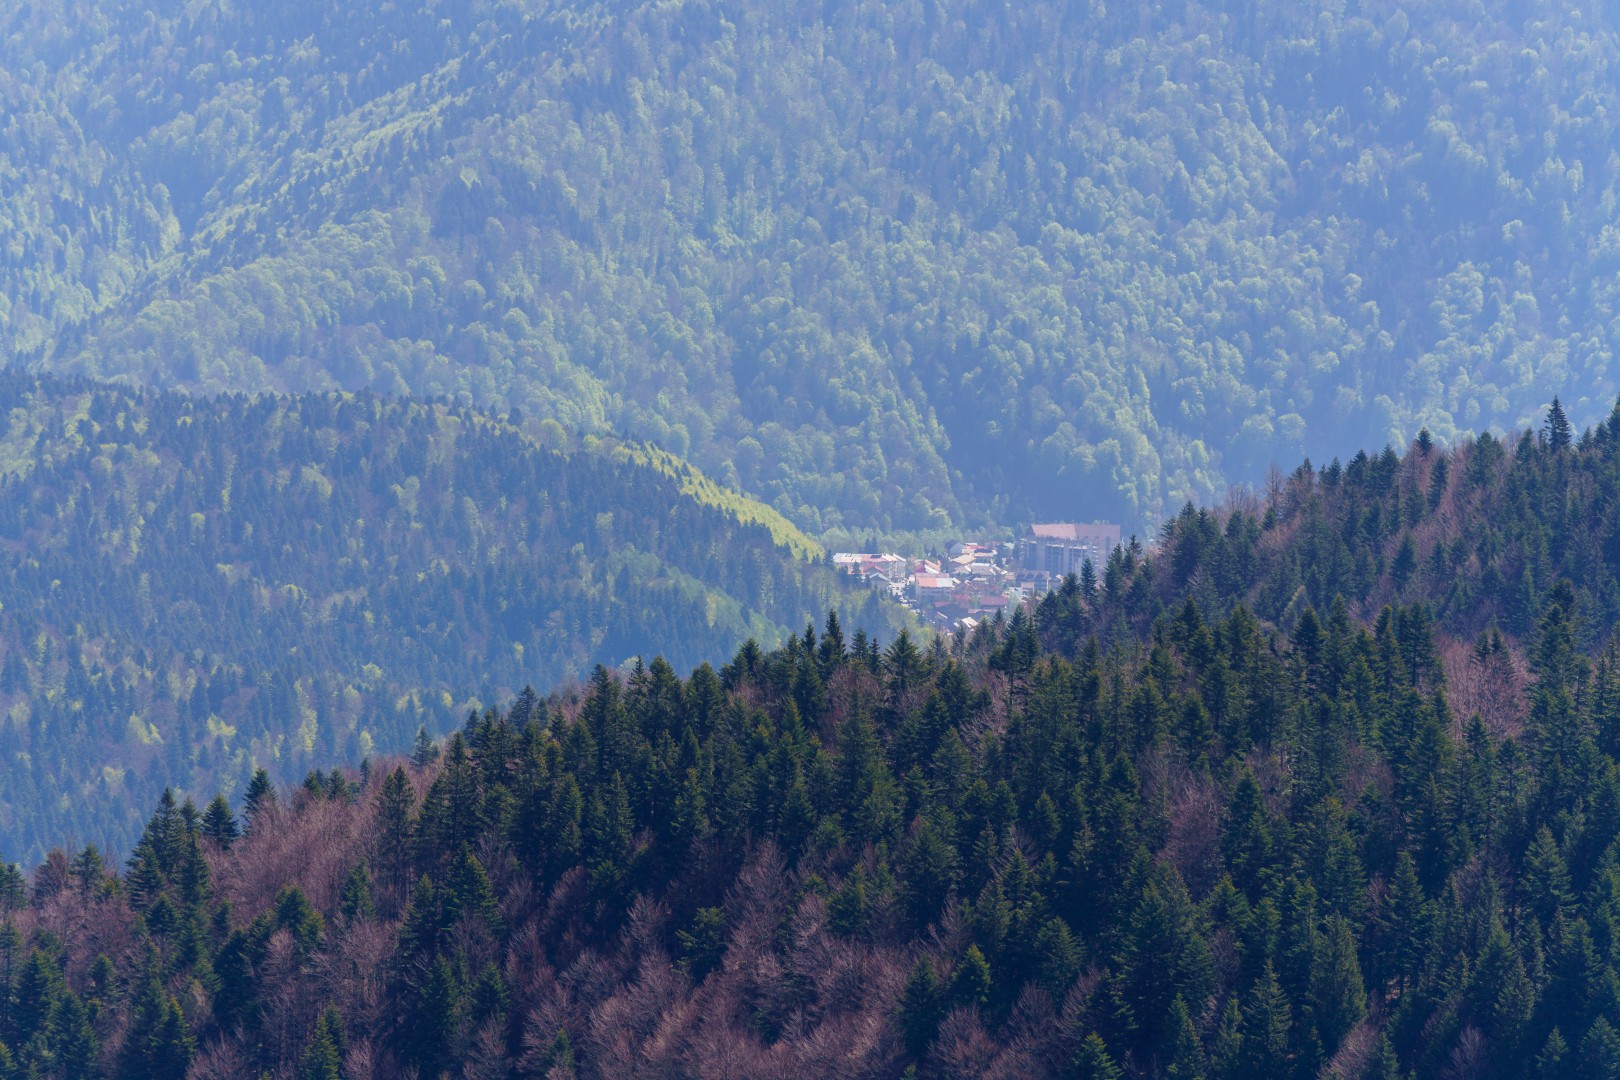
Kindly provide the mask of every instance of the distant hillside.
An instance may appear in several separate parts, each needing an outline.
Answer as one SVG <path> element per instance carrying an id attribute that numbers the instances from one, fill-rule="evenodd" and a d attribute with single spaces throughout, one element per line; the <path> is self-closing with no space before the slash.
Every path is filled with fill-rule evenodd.
<path id="1" fill-rule="evenodd" d="M 1163 514 L 1283 463 L 1412 437 L 1423 424 L 1438 438 L 1527 422 L 1532 405 L 1560 392 L 1578 423 L 1600 420 L 1616 392 L 1620 297 L 1620 36 L 1604 4 L 1379 0 L 1340 6 L 1028 2 L 732 3 L 219 3 L 85 0 L 8 6 L 0 23 L 0 356 L 70 371 L 206 390 L 339 388 L 454 396 L 586 433 L 623 432 L 665 447 L 729 486 L 757 495 L 814 536 L 1076 515 L 1154 529 Z"/>
<path id="2" fill-rule="evenodd" d="M 0 384 L 0 790 L 0 852 L 33 860 L 50 844 L 76 839 L 125 849 L 141 810 L 166 785 L 203 789 L 245 778 L 256 763 L 287 779 L 316 766 L 406 748 L 421 724 L 440 732 L 474 707 L 588 674 L 592 667 L 660 652 L 681 671 L 728 655 L 749 636 L 773 645 L 836 605 L 884 636 L 893 617 L 864 592 L 846 593 L 832 570 L 804 562 L 745 515 L 770 518 L 769 509 L 710 505 L 682 492 L 699 481 L 640 465 L 632 448 L 543 450 L 500 419 L 446 405 L 331 395 L 203 398 L 8 376 Z"/>

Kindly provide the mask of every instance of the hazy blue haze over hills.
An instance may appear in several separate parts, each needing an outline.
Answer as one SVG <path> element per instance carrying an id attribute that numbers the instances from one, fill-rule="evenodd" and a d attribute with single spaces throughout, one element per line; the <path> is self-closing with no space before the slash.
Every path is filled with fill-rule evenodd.
<path id="1" fill-rule="evenodd" d="M 680 672 L 728 657 L 747 638 L 774 645 L 838 605 L 849 621 L 888 638 L 902 613 L 881 608 L 866 589 L 845 589 L 832 569 L 798 560 L 763 527 L 738 520 L 748 507 L 712 505 L 682 491 L 684 481 L 610 446 L 561 452 L 539 448 L 509 425 L 470 409 L 329 395 L 200 398 L 0 376 L 0 856 L 36 862 L 53 843 L 88 842 L 125 852 L 147 806 L 167 784 L 198 793 L 237 786 L 259 765 L 290 783 L 310 769 L 406 750 L 420 725 L 436 733 L 461 722 L 468 709 L 510 700 L 529 683 L 546 692 L 592 671 L 662 654 Z"/>
<path id="2" fill-rule="evenodd" d="M 1523 421 L 1559 392 L 1578 426 L 1602 418 L 1614 396 L 1620 257 L 1614 15 L 1600 3 L 1358 3 L 1306 10 L 1295 5 L 982 3 L 552 5 L 142 4 L 107 2 L 15 7 L 0 19 L 0 346 L 14 361 L 203 390 L 340 388 L 456 394 L 582 432 L 619 431 L 657 442 L 819 532 L 911 529 L 1035 516 L 1113 516 L 1141 529 L 1182 503 L 1307 454 L 1319 460 L 1429 429 L 1440 437 Z"/>
<path id="3" fill-rule="evenodd" d="M 1613 5 L 1508 3 L 927 2 L 396 3 L 68 0 L 0 12 L 0 572 L 0 1077 L 365 1076 L 1012 1076 L 1058 1080 L 1620 1076 L 1620 409 L 1620 141 Z M 1113 517 L 1155 537 L 952 639 L 895 634 L 903 614 L 804 556 L 832 543 L 1015 524 L 1029 517 Z M 1212 509 L 1228 482 L 1258 480 L 1275 461 L 1292 471 Z"/>

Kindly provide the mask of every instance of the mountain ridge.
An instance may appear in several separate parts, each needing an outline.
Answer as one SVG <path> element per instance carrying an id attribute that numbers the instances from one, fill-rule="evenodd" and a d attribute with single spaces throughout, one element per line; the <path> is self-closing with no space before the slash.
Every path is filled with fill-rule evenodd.
<path id="1" fill-rule="evenodd" d="M 770 648 L 834 605 L 850 609 L 852 621 L 885 635 L 905 617 L 802 555 L 808 552 L 767 510 L 618 443 L 544 448 L 504 420 L 446 404 L 350 395 L 197 397 L 7 374 L 0 377 L 0 576 L 7 590 L 0 618 L 0 755 L 8 762 L 0 797 L 8 853 L 38 855 L 73 832 L 115 852 L 131 843 L 135 809 L 168 784 L 184 788 L 267 765 L 284 782 L 311 766 L 404 749 L 420 725 L 437 734 L 469 709 L 514 697 L 528 684 L 549 688 L 660 650 L 683 670 L 724 656 L 749 637 Z"/>
<path id="2" fill-rule="evenodd" d="M 1238 20 L 1211 3 L 1179 4 L 1147 14 L 1040 3 L 1009 10 L 973 1 L 821 10 L 685 4 L 532 8 L 486 0 L 448 14 L 352 12 L 325 0 L 301 0 L 273 16 L 232 9 L 154 8 L 103 0 L 82 20 L 21 8 L 3 26 L 11 126 L 0 150 L 19 181 L 0 206 L 16 232 L 0 267 L 0 348 L 15 362 L 204 390 L 354 389 L 455 395 L 480 406 L 657 444 L 826 540 L 1100 516 L 1145 533 L 1189 497 L 1206 504 L 1231 482 L 1259 482 L 1270 464 L 1430 433 L 1443 442 L 1529 422 L 1527 403 L 1561 394 L 1577 423 L 1599 422 L 1612 398 L 1616 290 L 1613 27 L 1596 7 L 1371 3 L 1313 19 L 1273 4 Z"/>

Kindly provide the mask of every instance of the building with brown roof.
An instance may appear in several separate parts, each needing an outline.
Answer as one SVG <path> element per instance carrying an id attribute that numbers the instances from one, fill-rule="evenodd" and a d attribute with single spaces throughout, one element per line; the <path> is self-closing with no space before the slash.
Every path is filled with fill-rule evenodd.
<path id="1" fill-rule="evenodd" d="M 1073 523 L 1033 524 L 1018 545 L 1018 563 L 1022 569 L 1059 577 L 1072 573 L 1078 574 L 1083 563 L 1089 558 L 1099 575 L 1111 553 L 1122 542 L 1120 525 L 1100 522 L 1087 524 Z"/>

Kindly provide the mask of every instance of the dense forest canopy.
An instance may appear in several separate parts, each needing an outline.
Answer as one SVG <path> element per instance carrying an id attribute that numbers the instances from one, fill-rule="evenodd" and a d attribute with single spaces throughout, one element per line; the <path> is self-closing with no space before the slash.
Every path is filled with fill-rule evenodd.
<path id="1" fill-rule="evenodd" d="M 257 775 L 242 798 L 199 806 L 164 793 L 120 874 L 95 849 L 53 852 L 31 876 L 0 869 L 0 1067 L 10 1075 L 144 1077 L 682 1077 L 1088 1080 L 1401 1080 L 1412 1077 L 1608 1080 L 1620 1070 L 1620 663 L 1599 612 L 1620 568 L 1620 415 L 1579 437 L 1556 407 L 1537 433 L 1445 452 L 1423 437 L 1410 450 L 1299 470 L 1261 504 L 1181 514 L 1150 558 L 1129 546 L 1041 602 L 951 643 L 898 636 L 884 648 L 830 620 L 768 653 L 751 644 L 684 680 L 663 660 L 595 675 L 581 691 L 473 713 L 446 743 L 421 743 L 409 761 L 312 772 L 292 791 Z"/>
<path id="2" fill-rule="evenodd" d="M 1620 83 L 1613 9 L 1599 2 L 1364 0 L 1329 5 L 945 0 L 841 3 L 403 3 L 84 0 L 9 5 L 0 22 L 0 346 L 8 362 L 206 390 L 339 389 L 448 394 L 584 433 L 617 432 L 655 443 L 825 536 L 1080 515 L 1150 530 L 1164 513 L 1284 462 L 1354 446 L 1523 425 L 1531 403 L 1561 392 L 1576 424 L 1600 420 L 1617 389 L 1613 356 L 1620 327 Z"/>
<path id="3" fill-rule="evenodd" d="M 512 698 L 528 684 L 548 689 L 658 649 L 682 670 L 730 655 L 745 639 L 775 645 L 838 605 L 851 623 L 887 637 L 905 614 L 810 560 L 811 544 L 774 514 L 644 450 L 619 444 L 541 448 L 502 419 L 445 404 L 329 394 L 204 398 L 55 380 L 37 382 L 13 373 L 0 378 L 0 856 L 32 862 L 70 838 L 126 852 L 138 833 L 143 809 L 168 785 L 200 793 L 237 786 L 258 765 L 287 782 L 316 767 L 404 751 L 421 726 L 436 734 L 455 726 L 468 707 Z"/>

